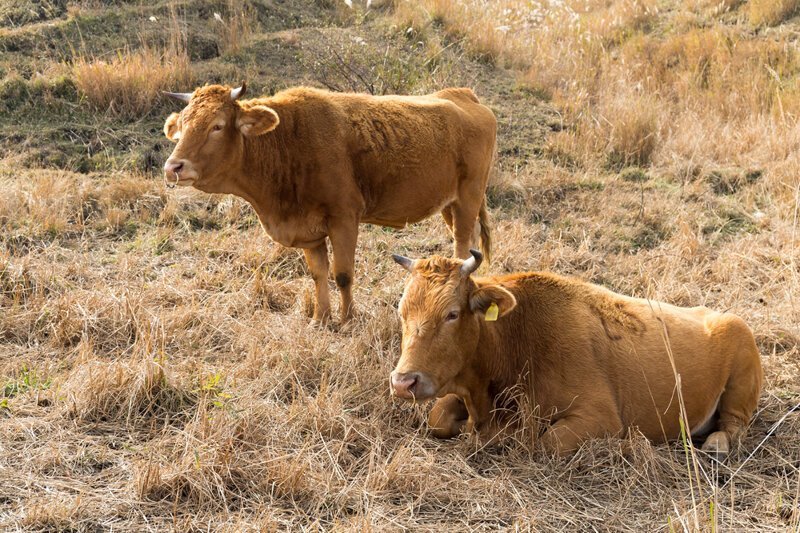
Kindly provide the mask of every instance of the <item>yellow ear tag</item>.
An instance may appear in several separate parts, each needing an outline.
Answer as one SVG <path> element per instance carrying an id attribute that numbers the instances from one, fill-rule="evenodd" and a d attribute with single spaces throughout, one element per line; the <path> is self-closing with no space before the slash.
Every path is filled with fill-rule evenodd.
<path id="1" fill-rule="evenodd" d="M 485 314 L 485 321 L 496 321 L 498 317 L 499 309 L 497 304 L 493 302 L 488 308 Z"/>

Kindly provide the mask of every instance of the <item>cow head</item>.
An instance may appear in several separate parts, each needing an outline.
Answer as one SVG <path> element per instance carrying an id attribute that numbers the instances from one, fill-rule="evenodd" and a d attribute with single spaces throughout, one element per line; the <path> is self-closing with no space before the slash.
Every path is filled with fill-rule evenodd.
<path id="1" fill-rule="evenodd" d="M 177 144 L 164 166 L 165 178 L 168 185 L 191 185 L 207 192 L 226 192 L 224 180 L 240 166 L 243 155 L 244 138 L 262 135 L 276 128 L 279 122 L 278 114 L 268 106 L 238 101 L 247 89 L 244 83 L 237 89 L 213 84 L 199 88 L 192 93 L 163 93 L 188 105 L 179 113 L 172 113 L 165 122 L 164 131 L 166 137 Z"/>
<path id="2" fill-rule="evenodd" d="M 415 260 L 395 255 L 393 259 L 411 273 L 399 305 L 402 324 L 402 352 L 397 365 L 390 378 L 392 393 L 399 398 L 422 401 L 452 393 L 460 394 L 458 379 L 469 367 L 476 354 L 482 320 L 505 316 L 516 306 L 515 297 L 504 287 L 481 280 L 479 284 L 470 276 L 481 264 L 482 256 L 477 250 L 470 250 L 472 257 L 464 261 L 436 256 L 423 260 Z"/>

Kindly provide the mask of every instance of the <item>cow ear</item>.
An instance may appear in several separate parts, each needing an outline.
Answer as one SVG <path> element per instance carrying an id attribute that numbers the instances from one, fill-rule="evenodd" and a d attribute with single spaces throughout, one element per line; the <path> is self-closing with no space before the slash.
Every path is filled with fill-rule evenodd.
<path id="1" fill-rule="evenodd" d="M 470 309 L 474 312 L 486 315 L 487 320 L 492 320 L 496 320 L 498 311 L 501 317 L 509 313 L 517 304 L 516 299 L 513 294 L 504 288 L 498 285 L 485 285 L 474 290 L 470 297 Z M 487 313 L 493 305 L 497 307 L 494 308 L 494 316 L 490 319 L 491 311 L 487 316 Z"/>
<path id="2" fill-rule="evenodd" d="M 178 142 L 180 135 L 180 131 L 177 124 L 178 123 L 179 115 L 178 113 L 172 113 L 167 119 L 164 126 L 164 133 L 166 137 L 170 140 L 174 142 Z"/>
<path id="3" fill-rule="evenodd" d="M 272 109 L 266 106 L 258 105 L 251 107 L 241 109 L 237 121 L 237 126 L 243 135 L 248 136 L 257 136 L 268 132 L 276 128 L 280 121 L 277 113 Z"/>

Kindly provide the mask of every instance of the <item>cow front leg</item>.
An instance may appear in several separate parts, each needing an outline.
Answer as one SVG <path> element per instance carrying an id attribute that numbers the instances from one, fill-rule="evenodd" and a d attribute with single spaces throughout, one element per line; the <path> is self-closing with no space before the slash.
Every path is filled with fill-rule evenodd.
<path id="1" fill-rule="evenodd" d="M 352 289 L 354 274 L 355 253 L 358 233 L 358 221 L 332 220 L 329 225 L 329 236 L 332 244 L 333 256 L 334 279 L 340 291 L 341 301 L 341 323 L 345 324 L 355 316 L 355 308 L 352 295 Z"/>
<path id="2" fill-rule="evenodd" d="M 428 425 L 431 432 L 436 438 L 445 439 L 455 437 L 463 431 L 468 419 L 469 414 L 463 400 L 454 394 L 450 394 L 438 399 L 437 399 L 430 412 L 428 418 Z"/>
<path id="3" fill-rule="evenodd" d="M 487 445 L 499 443 L 506 435 L 513 433 L 514 427 L 511 422 L 507 417 L 503 417 L 501 412 L 496 411 L 494 400 L 486 390 L 485 392 L 473 397 L 472 409 L 465 429 L 470 432 L 473 431 L 477 433 L 478 438 L 482 445 Z"/>
<path id="4" fill-rule="evenodd" d="M 315 286 L 315 299 L 313 321 L 318 324 L 326 324 L 330 317 L 330 297 L 328 284 L 329 262 L 326 242 L 324 240 L 321 244 L 314 248 L 304 249 L 305 258 Z"/>
<path id="5" fill-rule="evenodd" d="M 465 431 L 470 432 L 474 431 L 486 433 L 491 422 L 491 413 L 493 405 L 493 400 L 489 395 L 487 390 L 472 391 L 463 398 L 469 416 L 466 424 Z"/>

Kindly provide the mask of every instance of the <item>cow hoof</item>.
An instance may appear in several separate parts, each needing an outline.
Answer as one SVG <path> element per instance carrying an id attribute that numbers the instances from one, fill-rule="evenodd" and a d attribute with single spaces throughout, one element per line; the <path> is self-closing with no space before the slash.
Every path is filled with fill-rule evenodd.
<path id="1" fill-rule="evenodd" d="M 356 322 L 357 324 L 359 315 L 355 312 L 351 312 L 351 313 L 341 318 L 338 328 L 338 331 L 344 333 L 351 332 L 355 326 Z"/>
<path id="2" fill-rule="evenodd" d="M 323 329 L 327 329 L 331 321 L 327 318 L 319 319 L 315 318 L 310 321 L 311 327 L 322 330 Z"/>
<path id="3" fill-rule="evenodd" d="M 723 431 L 718 431 L 709 435 L 700 449 L 705 452 L 715 459 L 720 461 L 726 457 L 730 450 L 730 442 L 728 434 Z"/>

